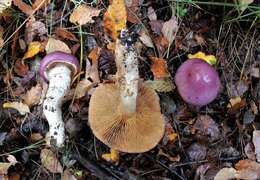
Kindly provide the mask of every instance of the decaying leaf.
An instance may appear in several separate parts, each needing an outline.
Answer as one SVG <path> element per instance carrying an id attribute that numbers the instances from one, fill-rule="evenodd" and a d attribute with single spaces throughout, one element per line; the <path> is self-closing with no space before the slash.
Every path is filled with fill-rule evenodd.
<path id="1" fill-rule="evenodd" d="M 150 80 L 146 81 L 145 83 L 146 83 L 150 86 L 155 90 L 159 92 L 168 92 L 172 91 L 175 87 L 171 79 L 169 78 L 158 78 L 160 79 Z"/>
<path id="2" fill-rule="evenodd" d="M 152 9 L 154 8 L 150 6 L 148 9 L 148 13 L 147 11 L 148 15 L 147 15 L 150 21 L 157 20 L 157 16 L 154 9 Z"/>
<path id="3" fill-rule="evenodd" d="M 47 44 L 45 48 L 47 54 L 51 52 L 57 51 L 61 51 L 67 53 L 69 53 L 70 55 L 71 51 L 70 48 L 63 42 L 59 40 L 53 38 L 49 38 Z"/>
<path id="4" fill-rule="evenodd" d="M 29 69 L 29 68 L 28 64 L 23 63 L 20 59 L 19 59 L 15 61 L 14 69 L 15 73 L 19 75 L 20 76 L 24 76 L 28 73 Z"/>
<path id="5" fill-rule="evenodd" d="M 162 58 L 154 57 L 150 56 L 149 58 L 150 58 L 152 62 L 151 69 L 152 73 L 153 71 L 154 79 L 156 79 L 168 77 L 170 76 L 168 71 L 167 68 L 167 64 L 166 60 Z"/>
<path id="6" fill-rule="evenodd" d="M 47 35 L 48 32 L 46 27 L 45 24 L 39 21 L 35 21 L 37 20 L 32 16 L 26 24 L 25 31 L 25 40 L 27 44 L 28 44 L 33 41 L 33 39 L 37 36 L 39 36 L 41 40 L 42 38 L 42 36 Z"/>
<path id="7" fill-rule="evenodd" d="M 3 108 L 12 108 L 17 110 L 22 115 L 26 115 L 24 114 L 30 113 L 30 111 L 29 106 L 21 102 L 7 102 L 3 104 Z"/>
<path id="8" fill-rule="evenodd" d="M 32 7 L 21 0 L 13 0 L 14 5 L 18 7 L 22 12 L 28 15 L 32 15 L 33 13 L 33 8 Z"/>
<path id="9" fill-rule="evenodd" d="M 97 47 L 93 49 L 91 49 L 93 50 L 89 53 L 88 58 L 91 59 L 92 63 L 92 66 L 90 67 L 86 67 L 86 75 L 87 79 L 89 76 L 93 81 L 93 82 L 97 83 L 100 82 L 98 68 L 98 59 L 100 55 L 101 51 L 101 48 Z"/>
<path id="10" fill-rule="evenodd" d="M 63 39 L 67 39 L 69 40 L 78 42 L 79 41 L 74 34 L 67 30 L 61 27 L 57 27 L 55 30 L 55 33 L 60 37 Z"/>
<path id="11" fill-rule="evenodd" d="M 151 38 L 145 31 L 145 30 L 142 29 L 139 34 L 140 35 L 139 38 L 140 39 L 142 43 L 148 47 L 154 48 L 153 42 Z"/>
<path id="12" fill-rule="evenodd" d="M 172 156 L 162 151 L 164 150 L 160 149 L 157 155 L 157 156 L 161 156 L 165 157 L 171 161 L 172 162 L 179 162 L 180 160 L 181 159 L 179 154 L 176 156 Z"/>
<path id="13" fill-rule="evenodd" d="M 113 0 L 112 4 L 110 5 L 109 6 L 105 14 L 104 15 L 103 21 L 104 27 L 104 31 L 109 34 L 114 41 L 115 41 L 117 37 L 120 30 L 126 28 L 127 14 L 125 3 L 125 1 L 123 0 Z"/>
<path id="14" fill-rule="evenodd" d="M 11 6 L 12 2 L 12 0 L 1 0 L 0 3 L 0 14 L 6 9 Z"/>
<path id="15" fill-rule="evenodd" d="M 252 139 L 255 149 L 256 158 L 259 163 L 260 161 L 260 130 L 254 130 L 253 133 L 253 139 Z"/>
<path id="16" fill-rule="evenodd" d="M 69 21 L 75 24 L 83 25 L 88 23 L 92 23 L 95 21 L 92 18 L 99 15 L 99 14 L 101 10 L 94 8 L 90 6 L 84 5 L 86 4 L 81 4 L 75 9 L 74 10 L 71 15 Z"/>
<path id="17" fill-rule="evenodd" d="M 41 84 L 37 84 L 37 85 L 33 87 L 28 91 L 26 93 L 23 97 L 22 95 L 22 98 L 25 104 L 26 104 L 30 107 L 34 105 L 37 105 L 40 101 L 42 92 L 42 88 Z"/>
<path id="18" fill-rule="evenodd" d="M 120 158 L 119 153 L 118 151 L 114 149 L 110 149 L 110 153 L 108 153 L 102 154 L 102 158 L 109 162 L 115 162 L 113 163 L 118 164 L 119 162 L 119 156 Z"/>
<path id="19" fill-rule="evenodd" d="M 3 38 L 3 34 L 4 30 L 2 26 L 0 26 L 0 51 L 2 49 L 4 42 Z"/>
<path id="20" fill-rule="evenodd" d="M 169 143 L 172 143 L 176 141 L 178 137 L 178 135 L 174 130 L 171 124 L 172 123 L 167 122 L 166 125 L 165 130 L 165 134 L 163 138 L 163 144 L 165 145 Z"/>
<path id="21" fill-rule="evenodd" d="M 168 41 L 170 45 L 173 41 L 175 37 L 179 27 L 178 24 L 177 18 L 174 15 L 171 19 L 165 22 L 164 23 L 162 29 L 162 33 L 167 40 L 168 40 Z"/>
<path id="22" fill-rule="evenodd" d="M 40 156 L 42 165 L 52 173 L 62 173 L 63 171 L 63 169 L 61 165 L 54 152 L 53 152 L 49 149 L 42 149 L 41 152 Z"/>
<path id="23" fill-rule="evenodd" d="M 226 180 L 235 179 L 236 177 L 236 170 L 233 168 L 224 168 L 222 169 L 218 172 L 214 178 L 214 180 Z"/>
<path id="24" fill-rule="evenodd" d="M 25 59 L 31 58 L 38 54 L 39 52 L 43 50 L 43 46 L 42 46 L 41 42 L 37 41 L 34 41 L 30 43 L 28 47 L 28 49 L 23 58 L 22 59 L 23 62 Z"/>

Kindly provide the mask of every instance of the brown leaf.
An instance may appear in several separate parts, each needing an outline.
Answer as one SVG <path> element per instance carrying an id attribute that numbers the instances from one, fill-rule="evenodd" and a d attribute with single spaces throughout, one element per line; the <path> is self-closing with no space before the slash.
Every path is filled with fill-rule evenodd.
<path id="1" fill-rule="evenodd" d="M 25 59 L 31 58 L 38 54 L 38 53 L 44 49 L 44 48 L 41 42 L 37 41 L 34 41 L 30 43 L 28 47 L 27 51 L 22 59 L 23 62 Z"/>
<path id="2" fill-rule="evenodd" d="M 139 1 L 140 0 L 133 0 L 129 1 L 125 1 L 127 9 L 127 21 L 132 22 L 130 23 L 136 24 L 140 22 L 140 20 L 138 16 L 139 12 L 140 12 Z"/>
<path id="3" fill-rule="evenodd" d="M 86 4 L 81 4 L 75 9 L 74 10 L 71 15 L 69 21 L 75 24 L 83 25 L 88 23 L 92 23 L 95 21 L 92 18 L 99 15 L 99 14 L 101 10 L 94 8 L 90 6 L 84 5 Z"/>
<path id="4" fill-rule="evenodd" d="M 171 79 L 169 78 L 160 78 L 158 79 L 145 81 L 145 83 L 146 83 L 155 90 L 159 92 L 168 92 L 173 91 L 173 90 L 175 87 Z"/>
<path id="5" fill-rule="evenodd" d="M 25 31 L 25 40 L 27 44 L 28 44 L 33 41 L 33 39 L 36 37 L 34 36 L 38 36 L 42 39 L 41 37 L 47 34 L 48 32 L 46 27 L 45 24 L 39 21 L 35 21 L 37 20 L 33 17 L 32 16 L 26 24 Z"/>
<path id="6" fill-rule="evenodd" d="M 176 156 L 172 156 L 162 151 L 164 150 L 160 149 L 157 155 L 158 156 L 163 156 L 170 160 L 172 162 L 179 162 L 180 160 L 180 155 L 179 154 Z"/>
<path id="7" fill-rule="evenodd" d="M 67 39 L 69 40 L 78 42 L 79 41 L 74 34 L 67 30 L 61 27 L 57 27 L 55 30 L 55 33 L 60 37 L 63 39 Z"/>
<path id="8" fill-rule="evenodd" d="M 169 43 L 168 40 L 163 36 L 161 35 L 155 38 L 154 39 L 154 44 L 156 45 L 157 49 L 159 52 L 159 57 L 162 57 L 163 56 L 165 52 L 168 47 Z"/>
<path id="9" fill-rule="evenodd" d="M 22 63 L 22 61 L 18 59 L 15 63 L 14 68 L 15 73 L 19 75 L 19 76 L 23 76 L 27 74 L 29 69 L 29 68 L 28 64 L 26 64 Z"/>
<path id="10" fill-rule="evenodd" d="M 77 180 L 77 178 L 71 173 L 69 169 L 66 169 L 62 174 L 61 180 Z"/>
<path id="11" fill-rule="evenodd" d="M 152 62 L 151 69 L 152 73 L 153 71 L 154 79 L 156 79 L 168 77 L 170 76 L 168 71 L 167 68 L 167 64 L 165 59 L 161 58 L 154 57 L 150 56 L 149 58 L 150 58 Z"/>
<path id="12" fill-rule="evenodd" d="M 49 38 L 47 44 L 45 48 L 47 54 L 51 52 L 58 51 L 60 51 L 71 54 L 71 51 L 69 47 L 63 42 L 59 40 L 53 38 Z"/>
<path id="13" fill-rule="evenodd" d="M 197 132 L 198 135 L 203 136 L 207 138 L 208 138 L 208 136 L 210 141 L 214 141 L 220 138 L 220 132 L 218 126 L 218 125 L 210 116 L 206 115 L 202 115 L 198 116 L 196 121 L 193 127 Z"/>
<path id="14" fill-rule="evenodd" d="M 56 153 L 54 153 L 49 149 L 42 149 L 41 152 L 40 156 L 42 165 L 52 173 L 61 173 L 63 172 L 62 168 L 63 169 L 60 163 L 55 154 Z"/>
<path id="15" fill-rule="evenodd" d="M 40 101 L 42 92 L 42 88 L 41 84 L 38 83 L 37 85 L 33 87 L 28 91 L 26 93 L 23 97 L 22 95 L 22 98 L 25 104 L 26 104 L 30 107 L 34 105 L 37 105 Z"/>
<path id="16" fill-rule="evenodd" d="M 108 34 L 109 34 L 111 38 L 115 41 L 118 35 L 119 31 L 120 31 L 125 28 L 126 28 L 127 14 L 125 3 L 125 1 L 123 0 L 113 0 L 112 4 L 110 5 L 109 6 L 105 14 L 104 15 L 103 19 L 104 31 Z"/>
<path id="17" fill-rule="evenodd" d="M 139 34 L 140 35 L 139 38 L 142 42 L 142 43 L 148 47 L 154 48 L 153 42 L 150 36 L 146 33 L 144 29 L 142 29 Z"/>
<path id="18" fill-rule="evenodd" d="M 152 30 L 156 35 L 160 35 L 161 33 L 164 22 L 161 20 L 152 20 L 149 22 L 149 26 L 150 25 Z"/>
<path id="19" fill-rule="evenodd" d="M 243 179 L 251 180 L 254 179 L 259 179 L 260 177 L 260 173 L 259 168 L 260 170 L 260 164 L 256 162 L 251 160 L 245 159 L 246 160 L 241 160 L 235 165 L 235 169 L 236 167 L 238 173 L 236 177 L 236 178 Z"/>
<path id="20" fill-rule="evenodd" d="M 0 50 L 1 50 L 4 44 L 3 35 L 4 30 L 2 26 L 0 26 Z"/>
<path id="21" fill-rule="evenodd" d="M 172 43 L 176 35 L 177 31 L 179 27 L 178 24 L 177 19 L 174 15 L 171 19 L 165 22 L 164 23 L 162 29 L 162 33 L 166 39 L 167 39 L 170 44 Z"/>
<path id="22" fill-rule="evenodd" d="M 13 0 L 14 5 L 18 7 L 22 12 L 28 15 L 28 16 L 33 14 L 33 8 L 32 7 L 21 0 Z"/>

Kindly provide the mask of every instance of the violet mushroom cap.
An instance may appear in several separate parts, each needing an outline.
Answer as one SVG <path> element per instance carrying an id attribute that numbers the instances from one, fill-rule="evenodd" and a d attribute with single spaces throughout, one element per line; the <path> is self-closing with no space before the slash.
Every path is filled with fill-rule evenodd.
<path id="1" fill-rule="evenodd" d="M 191 58 L 193 59 L 189 59 L 182 64 L 178 69 L 175 76 L 175 82 L 179 93 L 183 99 L 185 101 L 190 104 L 198 106 L 203 106 L 211 102 L 216 98 L 220 88 L 221 83 L 217 72 L 212 66 L 202 59 L 196 58 Z"/>
<path id="2" fill-rule="evenodd" d="M 49 80 L 47 73 L 48 69 L 49 69 L 60 63 L 64 64 L 68 67 L 69 67 L 72 73 L 72 77 L 74 77 L 78 72 L 80 68 L 79 62 L 78 61 L 76 57 L 70 54 L 60 51 L 55 51 L 46 55 L 41 61 L 39 71 L 40 76 L 43 77 L 44 80 L 48 82 Z"/>

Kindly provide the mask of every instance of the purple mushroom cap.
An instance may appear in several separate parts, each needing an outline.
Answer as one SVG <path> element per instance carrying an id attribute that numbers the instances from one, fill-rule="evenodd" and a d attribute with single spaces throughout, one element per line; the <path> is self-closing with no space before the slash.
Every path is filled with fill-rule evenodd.
<path id="1" fill-rule="evenodd" d="M 48 81 L 47 71 L 51 68 L 55 66 L 57 64 L 62 64 L 66 65 L 70 68 L 72 72 L 72 76 L 75 76 L 78 72 L 80 68 L 79 62 L 78 61 L 76 57 L 70 54 L 59 51 L 55 51 L 48 54 L 41 60 L 40 65 L 39 72 L 40 76 L 44 78 L 44 80 Z"/>
<path id="2" fill-rule="evenodd" d="M 175 82 L 179 93 L 183 99 L 185 101 L 190 104 L 198 106 L 203 106 L 213 101 L 216 97 L 220 88 L 220 80 L 218 74 L 214 68 L 204 60 L 198 58 L 194 58 L 186 61 L 179 67 L 176 73 L 175 78 Z"/>

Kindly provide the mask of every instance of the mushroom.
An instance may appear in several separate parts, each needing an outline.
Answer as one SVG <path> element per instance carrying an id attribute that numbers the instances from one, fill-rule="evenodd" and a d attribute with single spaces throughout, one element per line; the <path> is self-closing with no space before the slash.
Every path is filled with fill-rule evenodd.
<path id="1" fill-rule="evenodd" d="M 160 109 L 159 98 L 155 91 L 139 79 L 138 64 L 137 54 L 135 51 L 134 47 L 117 40 L 116 42 L 115 57 L 117 68 L 116 81 L 113 83 L 106 83 L 101 84 L 97 87 L 90 100 L 89 113 L 89 124 L 95 136 L 100 140 L 111 148 L 124 152 L 137 153 L 148 151 L 157 145 L 164 133 L 164 128 L 165 126 L 163 117 Z"/>
<path id="2" fill-rule="evenodd" d="M 40 76 L 46 81 L 50 83 L 49 84 L 45 99 L 43 103 L 43 112 L 48 122 L 49 126 L 49 131 L 48 135 L 50 139 L 51 144 L 57 147 L 62 147 L 65 139 L 64 124 L 62 118 L 62 114 L 61 110 L 62 102 L 63 97 L 64 97 L 69 89 L 71 81 L 71 78 L 75 76 L 78 72 L 80 68 L 77 58 L 70 54 L 59 51 L 55 51 L 48 54 L 41 60 L 39 71 Z"/>
<path id="3" fill-rule="evenodd" d="M 213 101 L 216 97 L 219 91 L 220 87 L 220 80 L 217 72 L 212 66 L 202 59 L 196 58 L 191 58 L 193 59 L 189 59 L 180 66 L 177 71 L 175 77 L 175 82 L 179 93 L 183 99 L 185 101 L 190 104 L 198 106 L 203 106 Z"/>

